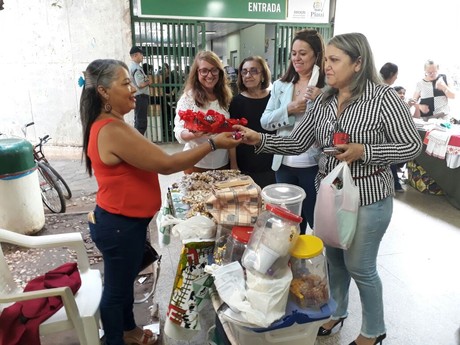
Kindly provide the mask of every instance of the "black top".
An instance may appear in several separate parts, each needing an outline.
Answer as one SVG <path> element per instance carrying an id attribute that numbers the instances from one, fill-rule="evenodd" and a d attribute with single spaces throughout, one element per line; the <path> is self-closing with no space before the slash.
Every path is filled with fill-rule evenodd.
<path id="1" fill-rule="evenodd" d="M 230 118 L 239 119 L 245 117 L 248 121 L 247 127 L 259 132 L 264 133 L 271 133 L 261 128 L 260 119 L 265 109 L 270 97 L 270 92 L 266 97 L 259 99 L 249 98 L 239 94 L 235 96 L 232 100 L 229 108 Z M 271 167 L 273 158 L 273 154 L 269 154 L 265 153 L 261 154 L 255 154 L 253 146 L 242 144 L 236 147 L 237 163 L 239 168 L 243 173 L 250 172 L 262 172 L 271 171 Z"/>

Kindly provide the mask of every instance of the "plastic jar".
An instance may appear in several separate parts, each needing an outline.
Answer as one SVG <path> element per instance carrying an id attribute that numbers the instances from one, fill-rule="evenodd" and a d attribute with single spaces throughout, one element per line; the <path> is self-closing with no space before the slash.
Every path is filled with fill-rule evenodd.
<path id="1" fill-rule="evenodd" d="M 303 218 L 278 205 L 266 204 L 266 210 L 259 215 L 255 224 L 254 229 L 242 259 L 242 264 L 246 269 L 253 270 L 262 274 L 275 275 L 277 270 L 286 268 L 290 257 L 290 251 L 297 240 L 300 233 L 299 224 Z"/>
<path id="2" fill-rule="evenodd" d="M 330 295 L 326 259 L 323 253 L 324 249 L 322 240 L 316 236 L 310 235 L 300 235 L 295 245 L 291 251 L 291 257 L 290 261 L 293 277 L 290 288 L 290 293 L 297 303 L 301 308 L 318 308 L 327 303 L 328 303 Z"/>
<path id="3" fill-rule="evenodd" d="M 266 204 L 278 205 L 289 210 L 293 213 L 297 215 L 301 215 L 302 203 L 306 196 L 305 191 L 300 187 L 295 185 L 283 183 L 278 183 L 269 185 L 263 188 L 261 192 L 261 196 L 263 200 Z"/>
<path id="4" fill-rule="evenodd" d="M 225 252 L 223 256 L 222 263 L 227 264 L 238 260 L 241 264 L 241 260 L 250 238 L 253 231 L 253 227 L 243 226 L 234 226 L 230 235 L 227 240 L 226 245 Z"/>

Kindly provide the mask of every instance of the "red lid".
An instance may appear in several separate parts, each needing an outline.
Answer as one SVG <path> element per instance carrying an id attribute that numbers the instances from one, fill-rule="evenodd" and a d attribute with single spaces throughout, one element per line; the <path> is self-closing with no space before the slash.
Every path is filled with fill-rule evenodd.
<path id="1" fill-rule="evenodd" d="M 300 223 L 302 222 L 302 217 L 295 214 L 290 211 L 289 210 L 276 205 L 270 204 L 266 204 L 266 210 L 267 210 L 283 218 L 293 222 Z"/>
<path id="2" fill-rule="evenodd" d="M 248 243 L 249 240 L 253 230 L 253 227 L 247 226 L 233 226 L 232 229 L 232 237 L 242 243 Z"/>

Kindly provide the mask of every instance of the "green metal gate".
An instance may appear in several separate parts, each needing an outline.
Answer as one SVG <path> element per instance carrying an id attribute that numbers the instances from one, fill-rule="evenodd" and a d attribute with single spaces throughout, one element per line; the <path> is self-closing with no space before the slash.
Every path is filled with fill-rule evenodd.
<path id="1" fill-rule="evenodd" d="M 170 143 L 176 141 L 173 132 L 176 103 L 180 97 L 187 74 L 197 52 L 206 48 L 206 33 L 205 23 L 191 20 L 168 20 L 149 18 L 139 18 L 132 13 L 132 34 L 133 44 L 143 47 L 145 54 L 144 69 L 153 81 L 150 88 L 151 92 L 148 121 L 147 136 L 151 141 L 159 143 Z M 333 33 L 332 24 L 280 24 L 276 24 L 274 67 L 272 71 L 273 80 L 275 80 L 286 71 L 288 65 L 292 39 L 296 31 L 307 28 L 317 29 L 326 41 L 331 38 Z"/>
<path id="2" fill-rule="evenodd" d="M 327 42 L 333 35 L 333 28 L 332 24 L 276 24 L 275 47 L 275 51 L 274 66 L 272 72 L 273 81 L 277 79 L 285 73 L 289 64 L 292 39 L 297 31 L 308 28 L 317 30 L 322 36 L 324 41 Z"/>
<path id="3" fill-rule="evenodd" d="M 175 141 L 173 130 L 176 105 L 183 87 L 189 68 L 192 63 L 197 52 L 205 48 L 205 24 L 194 21 L 170 20 L 171 21 L 133 17 L 133 44 L 142 47 L 145 53 L 143 68 L 153 81 L 150 88 L 151 92 L 148 121 L 147 136 L 151 141 L 159 143 L 170 143 Z"/>

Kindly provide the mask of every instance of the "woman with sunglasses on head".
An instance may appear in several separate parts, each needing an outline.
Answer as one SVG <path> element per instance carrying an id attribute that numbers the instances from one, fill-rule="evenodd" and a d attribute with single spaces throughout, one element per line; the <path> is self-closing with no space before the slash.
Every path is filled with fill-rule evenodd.
<path id="1" fill-rule="evenodd" d="M 215 53 L 210 51 L 201 51 L 196 56 L 189 73 L 184 89 L 183 93 L 177 104 L 175 120 L 174 121 L 174 130 L 175 136 L 179 143 L 184 144 L 184 151 L 189 150 L 201 144 L 214 136 L 214 134 L 189 130 L 185 128 L 185 122 L 180 119 L 179 112 L 190 110 L 194 112 L 200 111 L 205 113 L 209 110 L 213 110 L 229 118 L 228 108 L 232 97 L 232 93 L 225 75 L 223 64 Z M 229 155 L 227 150 L 219 149 L 214 150 L 192 167 L 183 171 L 188 174 L 195 172 L 204 172 L 209 170 L 226 169 L 229 167 Z"/>
<path id="2" fill-rule="evenodd" d="M 237 85 L 240 93 L 233 98 L 229 109 L 230 117 L 236 119 L 245 118 L 248 122 L 246 126 L 256 131 L 266 133 L 266 131 L 261 127 L 260 120 L 261 116 L 265 109 L 270 96 L 270 90 L 269 90 L 271 75 L 269 68 L 265 60 L 259 56 L 251 56 L 244 59 L 240 64 L 238 70 Z M 241 145 L 235 149 L 230 150 L 230 168 L 239 170 L 244 174 L 248 175 L 262 188 L 270 184 L 276 183 L 275 174 L 271 167 L 273 158 L 273 154 L 255 154 L 253 148 L 246 145 Z"/>
<path id="3" fill-rule="evenodd" d="M 325 84 L 324 63 L 324 46 L 323 39 L 316 30 L 305 29 L 297 32 L 293 38 L 289 65 L 284 75 L 278 80 L 274 82 L 270 99 L 261 119 L 261 126 L 268 131 L 274 131 L 281 136 L 288 136 L 303 117 L 307 109 L 307 104 L 318 96 Z M 316 200 L 315 177 L 318 171 L 318 166 L 317 162 L 320 151 L 317 147 L 313 146 L 309 150 L 298 155 L 275 155 L 273 161 L 272 168 L 276 173 L 276 182 L 281 183 L 287 183 L 296 185 L 304 189 L 307 195 L 302 204 L 301 215 L 303 219 L 300 228 L 302 234 L 306 232 L 307 224 L 314 230 L 314 221 L 313 217 Z"/>

